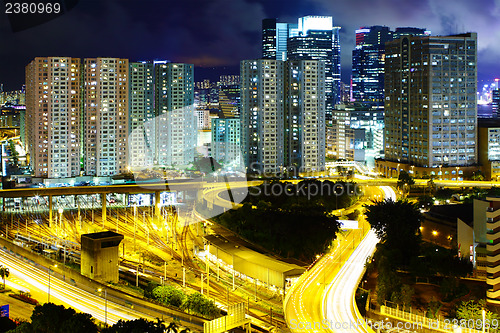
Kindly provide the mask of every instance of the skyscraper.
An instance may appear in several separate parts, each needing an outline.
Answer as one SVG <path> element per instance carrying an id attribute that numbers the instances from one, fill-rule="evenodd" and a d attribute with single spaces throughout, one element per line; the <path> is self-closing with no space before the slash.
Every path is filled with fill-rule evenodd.
<path id="1" fill-rule="evenodd" d="M 278 23 L 276 19 L 269 19 L 263 20 L 262 28 L 263 44 L 263 59 L 290 60 L 324 60 L 326 74 L 325 78 L 326 84 L 326 118 L 328 122 L 331 118 L 334 105 L 340 102 L 340 76 L 341 72 L 340 63 L 340 54 L 339 27 L 333 25 L 333 18 L 330 16 L 306 16 L 298 19 L 298 24 L 282 23 Z"/>
<path id="2" fill-rule="evenodd" d="M 263 59 L 261 60 L 245 60 L 241 62 L 241 139 L 244 161 L 249 171 L 257 171 L 265 173 L 278 174 L 288 167 L 292 167 L 303 172 L 311 172 L 324 170 L 325 157 L 325 122 L 324 118 L 325 100 L 325 82 L 324 78 L 325 62 L 313 60 L 285 61 Z"/>
<path id="3" fill-rule="evenodd" d="M 36 57 L 26 68 L 26 92 L 27 96 L 26 105 L 25 126 L 27 146 L 31 164 L 35 177 L 60 178 L 76 176 L 80 174 L 80 118 L 82 114 L 82 94 L 81 83 L 82 69 L 80 59 L 67 57 Z"/>
<path id="4" fill-rule="evenodd" d="M 153 165 L 155 161 L 156 131 L 155 127 L 154 92 L 154 62 L 131 62 L 129 65 L 129 136 L 128 140 L 129 162 L 129 167 L 144 167 Z"/>
<path id="5" fill-rule="evenodd" d="M 419 37 L 405 36 L 386 44 L 385 83 L 385 159 L 392 162 L 426 168 L 471 166 L 477 162 L 477 104 L 476 100 L 477 82 L 477 33 L 458 34 L 460 35 Z"/>
<path id="6" fill-rule="evenodd" d="M 424 29 L 416 28 L 398 28 L 393 32 L 388 27 L 382 26 L 373 26 L 369 27 L 362 27 L 356 31 L 356 46 L 352 53 L 352 97 L 354 101 L 374 102 L 383 103 L 384 99 L 384 74 L 385 52 L 385 43 L 403 36 L 424 36 L 431 33 Z"/>
<path id="7" fill-rule="evenodd" d="M 172 165 L 181 166 L 194 162 L 195 152 L 197 144 L 197 117 L 194 105 L 194 84 L 193 75 L 194 67 L 192 64 L 174 63 L 158 63 L 155 67 L 155 85 L 156 95 L 155 99 L 156 127 L 157 133 L 156 137 L 157 147 L 156 151 L 158 164 L 168 166 Z"/>
<path id="8" fill-rule="evenodd" d="M 84 116 L 84 170 L 86 175 L 101 176 L 110 176 L 126 172 L 128 165 L 128 151 L 127 144 L 129 117 L 129 93 L 128 82 L 129 64 L 127 59 L 113 58 L 86 58 L 84 62 L 84 85 L 85 89 L 84 100 L 85 111 Z"/>

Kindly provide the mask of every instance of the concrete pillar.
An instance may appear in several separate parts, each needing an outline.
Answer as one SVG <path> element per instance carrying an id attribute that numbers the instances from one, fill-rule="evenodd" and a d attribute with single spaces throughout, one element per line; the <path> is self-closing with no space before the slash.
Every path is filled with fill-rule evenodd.
<path id="1" fill-rule="evenodd" d="M 53 218 L 53 214 L 52 199 L 52 195 L 50 195 L 48 196 L 49 212 L 49 228 L 53 227 L 52 226 Z"/>
<path id="2" fill-rule="evenodd" d="M 106 222 L 106 206 L 107 202 L 106 197 L 106 193 L 101 193 L 101 197 L 102 213 L 102 220 L 103 226 Z"/>
<path id="3" fill-rule="evenodd" d="M 160 191 L 155 191 L 154 206 L 155 204 L 155 215 L 157 219 L 159 219 L 161 218 L 160 201 L 161 201 L 160 196 Z"/>

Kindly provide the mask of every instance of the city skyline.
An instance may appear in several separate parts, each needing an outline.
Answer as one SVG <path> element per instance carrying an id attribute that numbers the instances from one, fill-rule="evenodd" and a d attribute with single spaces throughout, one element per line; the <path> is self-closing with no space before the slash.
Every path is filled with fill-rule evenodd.
<path id="1" fill-rule="evenodd" d="M 471 31 L 478 32 L 478 80 L 491 80 L 496 77 L 499 70 L 495 60 L 500 54 L 500 49 L 495 43 L 495 28 L 500 10 L 493 2 L 473 3 L 458 1 L 451 8 L 442 1 L 434 0 L 421 3 L 382 1 L 371 3 L 363 0 L 353 5 L 347 1 L 336 2 L 334 6 L 327 1 L 319 0 L 286 2 L 280 1 L 271 2 L 241 0 L 229 2 L 221 0 L 208 2 L 193 0 L 179 3 L 164 4 L 158 1 L 141 2 L 142 7 L 131 1 L 79 2 L 74 9 L 51 21 L 27 30 L 13 33 L 7 19 L 0 22 L 0 35 L 7 46 L 0 51 L 0 59 L 9 65 L 0 67 L 0 82 L 4 83 L 4 90 L 18 89 L 23 82 L 24 67 L 36 56 L 103 57 L 121 57 L 135 61 L 151 59 L 166 59 L 176 62 L 192 63 L 200 70 L 198 80 L 205 72 L 204 67 L 225 66 L 228 73 L 237 74 L 239 61 L 260 57 L 261 20 L 265 18 L 279 18 L 281 22 L 292 21 L 307 15 L 328 15 L 333 17 L 337 25 L 341 26 L 340 35 L 342 53 L 342 80 L 348 82 L 351 72 L 351 53 L 355 44 L 355 30 L 363 26 L 384 25 L 393 28 L 400 26 L 417 26 L 431 30 L 434 35 L 444 35 Z M 72 29 L 64 29 L 70 25 Z"/>

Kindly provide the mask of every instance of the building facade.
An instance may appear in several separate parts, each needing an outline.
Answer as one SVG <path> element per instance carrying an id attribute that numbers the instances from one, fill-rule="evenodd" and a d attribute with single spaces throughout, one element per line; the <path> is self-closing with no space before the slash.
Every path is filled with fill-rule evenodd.
<path id="1" fill-rule="evenodd" d="M 243 164 L 242 157 L 242 151 L 240 130 L 241 124 L 239 118 L 213 118 L 211 121 L 211 156 L 219 163 L 226 167 L 240 168 Z"/>
<path id="2" fill-rule="evenodd" d="M 497 181 L 500 179 L 500 119 L 496 118 L 478 118 L 478 160 L 484 174 L 485 179 Z"/>
<path id="3" fill-rule="evenodd" d="M 82 112 L 82 91 L 81 86 L 82 68 L 80 59 L 65 57 L 36 57 L 26 68 L 26 90 L 27 95 L 24 133 L 31 166 L 35 177 L 54 178 L 74 177 L 80 175 L 80 128 Z"/>
<path id="4" fill-rule="evenodd" d="M 128 166 L 128 150 L 127 145 L 129 118 L 129 93 L 128 82 L 129 64 L 127 59 L 115 58 L 85 58 L 84 63 L 84 85 L 85 89 L 84 98 L 85 111 L 84 118 L 84 145 L 83 149 L 84 161 L 84 171 L 86 175 L 99 176 L 110 176 L 127 172 Z"/>
<path id="5" fill-rule="evenodd" d="M 277 174 L 283 172 L 285 168 L 293 168 L 302 172 L 315 172 L 324 170 L 325 156 L 325 97 L 324 62 L 311 60 L 293 61 L 285 61 L 262 59 L 241 61 L 241 139 L 245 164 L 250 172 L 255 171 L 272 174 Z"/>
<path id="6" fill-rule="evenodd" d="M 404 36 L 396 40 L 386 43 L 385 66 L 385 160 L 401 164 L 425 168 L 448 167 L 468 167 L 477 163 L 477 104 L 476 100 L 477 82 L 477 33 L 469 33 L 460 35 L 444 36 L 428 36 L 424 37 Z"/>
<path id="7" fill-rule="evenodd" d="M 362 27 L 356 31 L 356 46 L 352 53 L 352 97 L 353 101 L 373 102 L 383 103 L 384 99 L 384 78 L 385 56 L 385 43 L 394 39 L 400 38 L 404 36 L 425 36 L 430 35 L 430 32 L 420 28 L 396 28 L 394 32 L 385 26 L 372 26 L 370 27 Z"/>
<path id="8" fill-rule="evenodd" d="M 289 60 L 321 60 L 325 61 L 326 101 L 326 117 L 327 121 L 331 120 L 334 105 L 340 102 L 341 95 L 340 90 L 340 75 L 341 71 L 340 56 L 340 42 L 339 35 L 340 27 L 334 25 L 332 16 L 306 16 L 298 19 L 298 23 L 280 23 L 275 19 L 264 19 L 262 25 L 262 53 L 264 59 Z"/>
<path id="9" fill-rule="evenodd" d="M 156 132 L 155 123 L 154 95 L 154 63 L 150 62 L 131 62 L 129 65 L 129 119 L 128 154 L 129 158 L 128 165 L 132 168 L 142 168 L 150 166 L 155 163 Z"/>
<path id="10" fill-rule="evenodd" d="M 156 140 L 157 163 L 162 166 L 186 166 L 194 161 L 197 142 L 197 117 L 194 104 L 194 66 L 191 64 L 175 63 L 164 63 L 155 65 L 155 84 L 156 94 L 155 98 L 156 126 L 157 131 Z"/>

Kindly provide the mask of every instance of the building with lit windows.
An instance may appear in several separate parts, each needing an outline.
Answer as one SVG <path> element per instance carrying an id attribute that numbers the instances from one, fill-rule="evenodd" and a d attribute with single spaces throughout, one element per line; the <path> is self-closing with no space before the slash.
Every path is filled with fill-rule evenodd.
<path id="1" fill-rule="evenodd" d="M 221 84 L 218 86 L 219 92 L 219 99 L 218 97 L 219 104 L 219 108 L 224 118 L 239 117 L 240 113 L 239 107 L 240 105 L 240 88 L 239 84 Z"/>
<path id="2" fill-rule="evenodd" d="M 264 59 L 289 60 L 321 60 L 325 61 L 326 118 L 328 123 L 331 118 L 334 105 L 340 102 L 340 46 L 339 35 L 340 27 L 333 25 L 333 18 L 330 16 L 306 16 L 298 19 L 298 23 L 294 24 L 288 23 L 280 23 L 275 19 L 265 19 L 262 23 L 262 51 Z"/>
<path id="3" fill-rule="evenodd" d="M 365 163 L 370 167 L 374 167 L 374 163 L 375 159 L 383 157 L 383 153 L 384 147 L 383 143 L 384 133 L 384 111 L 374 103 L 356 103 L 338 104 L 334 113 L 333 120 L 332 145 L 333 149 L 332 156 L 341 159 L 352 160 Z"/>
<path id="4" fill-rule="evenodd" d="M 80 59 L 65 57 L 37 57 L 26 66 L 26 106 L 24 135 L 32 169 L 35 177 L 54 178 L 74 177 L 80 175 L 80 121 L 82 113 L 82 93 L 81 84 L 82 68 Z"/>
<path id="5" fill-rule="evenodd" d="M 219 163 L 226 167 L 232 167 L 239 168 L 242 164 L 242 151 L 240 129 L 240 118 L 213 118 L 211 127 L 211 156 Z"/>
<path id="6" fill-rule="evenodd" d="M 133 168 L 152 166 L 155 162 L 155 137 L 156 139 L 154 100 L 154 62 L 129 62 L 129 125 L 128 152 L 129 160 L 128 165 Z"/>
<path id="7" fill-rule="evenodd" d="M 159 165 L 166 166 L 176 166 L 181 167 L 186 166 L 194 161 L 197 144 L 197 117 L 194 104 L 194 66 L 191 64 L 175 63 L 160 63 L 155 66 L 155 84 L 156 94 L 155 99 L 156 127 L 157 131 L 156 142 L 157 161 Z"/>
<path id="8" fill-rule="evenodd" d="M 500 178 L 500 119 L 496 118 L 478 118 L 478 159 L 485 177 L 485 179 L 498 181 Z"/>
<path id="9" fill-rule="evenodd" d="M 274 174 L 278 174 L 288 167 L 304 172 L 316 172 L 324 170 L 325 160 L 325 63 L 321 61 L 284 61 L 265 59 L 259 60 L 246 60 L 241 62 L 241 140 L 245 164 L 250 172 L 258 172 Z"/>
<path id="10" fill-rule="evenodd" d="M 362 27 L 356 31 L 356 46 L 352 53 L 352 97 L 354 101 L 373 102 L 384 102 L 384 75 L 385 53 L 385 43 L 403 36 L 423 36 L 430 35 L 430 31 L 418 28 L 397 28 L 394 32 L 385 26 L 373 26 L 369 27 Z"/>
<path id="11" fill-rule="evenodd" d="M 385 160 L 377 161 L 379 172 L 387 175 L 391 173 L 395 165 L 399 165 L 396 174 L 402 169 L 425 168 L 430 173 L 442 172 L 442 167 L 447 172 L 456 168 L 464 172 L 474 167 L 478 161 L 477 144 L 477 33 L 466 33 L 461 35 L 416 37 L 408 36 L 386 43 L 385 68 L 385 132 L 384 143 Z"/>
<path id="12" fill-rule="evenodd" d="M 85 58 L 84 63 L 84 105 L 85 109 L 84 118 L 84 143 L 83 150 L 85 175 L 98 176 L 110 176 L 127 172 L 128 162 L 128 152 L 127 143 L 129 119 L 129 92 L 128 83 L 129 63 L 127 59 L 115 58 Z"/>

